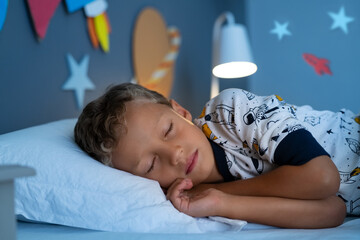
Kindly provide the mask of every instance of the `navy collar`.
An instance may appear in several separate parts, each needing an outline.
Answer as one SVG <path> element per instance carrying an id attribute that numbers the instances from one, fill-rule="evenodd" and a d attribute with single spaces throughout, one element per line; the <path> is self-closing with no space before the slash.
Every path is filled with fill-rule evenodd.
<path id="1" fill-rule="evenodd" d="M 226 155 L 224 149 L 217 144 L 209 140 L 210 143 L 214 154 L 214 157 L 217 168 L 219 172 L 222 176 L 223 177 L 225 182 L 233 181 L 235 179 L 231 173 L 230 172 L 227 163 Z"/>

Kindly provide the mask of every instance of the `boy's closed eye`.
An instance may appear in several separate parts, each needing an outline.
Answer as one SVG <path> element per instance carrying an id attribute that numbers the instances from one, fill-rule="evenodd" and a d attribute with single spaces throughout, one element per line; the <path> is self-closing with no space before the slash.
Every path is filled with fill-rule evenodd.
<path id="1" fill-rule="evenodd" d="M 167 131 L 166 131 L 164 136 L 165 138 L 169 136 L 168 135 L 173 131 L 173 122 L 171 121 L 167 129 Z"/>
<path id="2" fill-rule="evenodd" d="M 174 124 L 173 123 L 172 121 L 171 121 L 164 135 L 165 140 L 171 133 L 172 133 Z M 153 170 L 154 169 L 157 156 L 154 156 L 151 161 L 151 164 L 146 173 L 147 174 L 151 173 Z"/>
<path id="3" fill-rule="evenodd" d="M 146 173 L 147 174 L 148 174 L 154 169 L 156 157 L 155 155 L 152 159 L 151 164 L 149 168 Z"/>

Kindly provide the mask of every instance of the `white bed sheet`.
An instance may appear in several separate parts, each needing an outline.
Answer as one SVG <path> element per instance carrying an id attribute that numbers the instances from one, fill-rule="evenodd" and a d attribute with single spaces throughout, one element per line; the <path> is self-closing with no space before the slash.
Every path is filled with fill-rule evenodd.
<path id="1" fill-rule="evenodd" d="M 93 240 L 97 239 L 106 240 L 117 240 L 121 239 L 132 240 L 136 240 L 140 239 L 145 240 L 167 240 L 171 239 L 178 240 L 210 240 L 243 239 L 249 240 L 256 239 L 262 239 L 285 240 L 294 239 L 298 240 L 307 239 L 314 239 L 329 240 L 333 239 L 358 240 L 360 239 L 360 218 L 347 218 L 345 222 L 340 226 L 335 228 L 311 230 L 293 229 L 283 229 L 254 224 L 247 224 L 243 230 L 239 232 L 206 233 L 200 234 L 157 234 L 135 233 L 104 232 L 49 224 L 40 224 L 24 222 L 18 222 L 17 237 L 18 240 L 76 240 Z"/>

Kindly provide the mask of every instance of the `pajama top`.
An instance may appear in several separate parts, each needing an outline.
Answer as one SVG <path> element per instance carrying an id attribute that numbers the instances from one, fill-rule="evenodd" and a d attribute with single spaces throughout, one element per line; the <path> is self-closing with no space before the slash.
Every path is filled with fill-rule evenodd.
<path id="1" fill-rule="evenodd" d="M 213 149 L 217 167 L 225 181 L 252 178 L 282 165 L 301 165 L 318 156 L 329 155 L 337 167 L 341 178 L 340 188 L 337 195 L 345 201 L 348 214 L 360 215 L 360 117 L 348 110 L 343 109 L 336 113 L 329 111 L 317 111 L 308 106 L 299 107 L 287 104 L 282 98 L 276 95 L 268 96 L 257 96 L 242 89 L 227 89 L 208 102 L 200 115 L 194 122 L 204 133 L 210 141 Z"/>

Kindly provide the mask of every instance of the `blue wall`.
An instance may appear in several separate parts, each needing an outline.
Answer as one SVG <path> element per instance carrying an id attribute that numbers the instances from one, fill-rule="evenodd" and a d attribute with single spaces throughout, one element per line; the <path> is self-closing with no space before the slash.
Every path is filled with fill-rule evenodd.
<path id="1" fill-rule="evenodd" d="M 70 53 L 78 63 L 87 53 L 90 58 L 88 75 L 96 87 L 95 91 L 86 91 L 84 104 L 102 94 L 108 85 L 114 83 L 128 82 L 133 76 L 131 49 L 132 34 L 134 23 L 139 13 L 144 7 L 151 6 L 157 8 L 163 16 L 167 24 L 177 26 L 182 34 L 182 45 L 176 65 L 175 81 L 172 96 L 191 111 L 195 115 L 199 114 L 204 103 L 209 99 L 210 89 L 209 83 L 211 76 L 211 51 L 212 29 L 216 17 L 230 7 L 239 22 L 244 20 L 244 2 L 233 0 L 224 1 L 210 0 L 115 0 L 108 0 L 109 7 L 107 12 L 112 26 L 112 32 L 110 36 L 110 53 L 106 54 L 99 50 L 93 49 L 88 37 L 85 17 L 82 10 L 72 13 L 68 13 L 64 1 L 58 7 L 51 21 L 45 38 L 39 42 L 34 33 L 26 1 L 9 1 L 9 6 L 4 26 L 0 34 L 0 107 L 1 111 L 0 126 L 0 134 L 18 129 L 59 119 L 76 117 L 81 113 L 77 108 L 73 91 L 64 91 L 60 89 L 70 75 L 65 54 Z M 231 85 L 245 88 L 244 81 Z"/>
<path id="2" fill-rule="evenodd" d="M 356 112 L 360 111 L 359 91 L 360 87 L 360 70 L 358 56 L 360 56 L 360 0 L 223 0 L 108 0 L 109 6 L 108 13 L 113 30 L 110 36 L 110 53 L 106 54 L 99 50 L 93 49 L 88 37 L 84 12 L 68 13 L 63 0 L 51 21 L 45 39 L 39 42 L 34 33 L 26 1 L 9 1 L 9 7 L 4 26 L 0 33 L 0 107 L 1 111 L 0 126 L 0 134 L 18 129 L 59 119 L 76 117 L 81 113 L 77 107 L 73 91 L 64 91 L 60 89 L 70 75 L 65 54 L 69 53 L 79 62 L 87 53 L 90 58 L 88 75 L 97 88 L 93 91 L 86 91 L 84 104 L 101 95 L 109 84 L 127 82 L 133 77 L 131 50 L 131 42 L 134 23 L 142 8 L 149 6 L 157 8 L 163 16 L 167 24 L 177 26 L 181 32 L 183 41 L 178 59 L 176 63 L 174 88 L 171 97 L 176 99 L 195 115 L 199 114 L 203 105 L 209 98 L 211 73 L 211 58 L 212 30 L 215 19 L 225 10 L 231 10 L 235 15 L 237 22 L 246 23 L 250 34 L 254 57 L 259 67 L 259 71 L 247 79 L 221 80 L 221 88 L 236 87 L 248 89 L 259 95 L 278 94 L 291 103 L 298 105 L 310 104 L 318 109 L 329 109 L 335 111 L 342 107 L 346 107 Z M 319 57 L 328 58 L 333 75 L 317 75 L 312 67 L 303 60 L 302 53 L 311 53 Z M 345 9 L 346 14 L 355 20 L 348 24 L 348 35 L 340 29 L 330 30 L 333 20 L 329 17 L 328 12 L 338 13 L 342 5 Z M 289 22 L 288 29 L 292 35 L 284 37 L 279 41 L 276 35 L 269 33 L 274 27 L 274 20 L 281 23 Z"/>
<path id="3" fill-rule="evenodd" d="M 360 53 L 360 0 L 296 0 L 291 1 L 283 0 L 246 0 L 247 24 L 250 29 L 254 56 L 259 67 L 258 72 L 250 78 L 249 83 L 250 90 L 261 95 L 266 95 L 275 93 L 283 97 L 287 102 L 298 105 L 308 104 L 319 110 L 331 110 L 336 111 L 344 107 L 356 112 L 360 112 L 360 63 L 359 59 Z M 325 74 L 321 75 L 316 74 L 314 68 L 304 61 L 302 53 L 311 53 L 319 57 L 328 59 L 332 75 Z M 348 34 L 339 28 L 331 29 L 333 21 L 328 12 L 339 13 L 341 7 L 344 7 L 346 16 L 353 17 L 353 21 L 347 24 Z M 281 23 L 289 22 L 287 29 L 291 32 L 291 36 L 286 35 L 279 41 L 277 35 L 269 33 L 274 27 L 274 21 Z"/>

